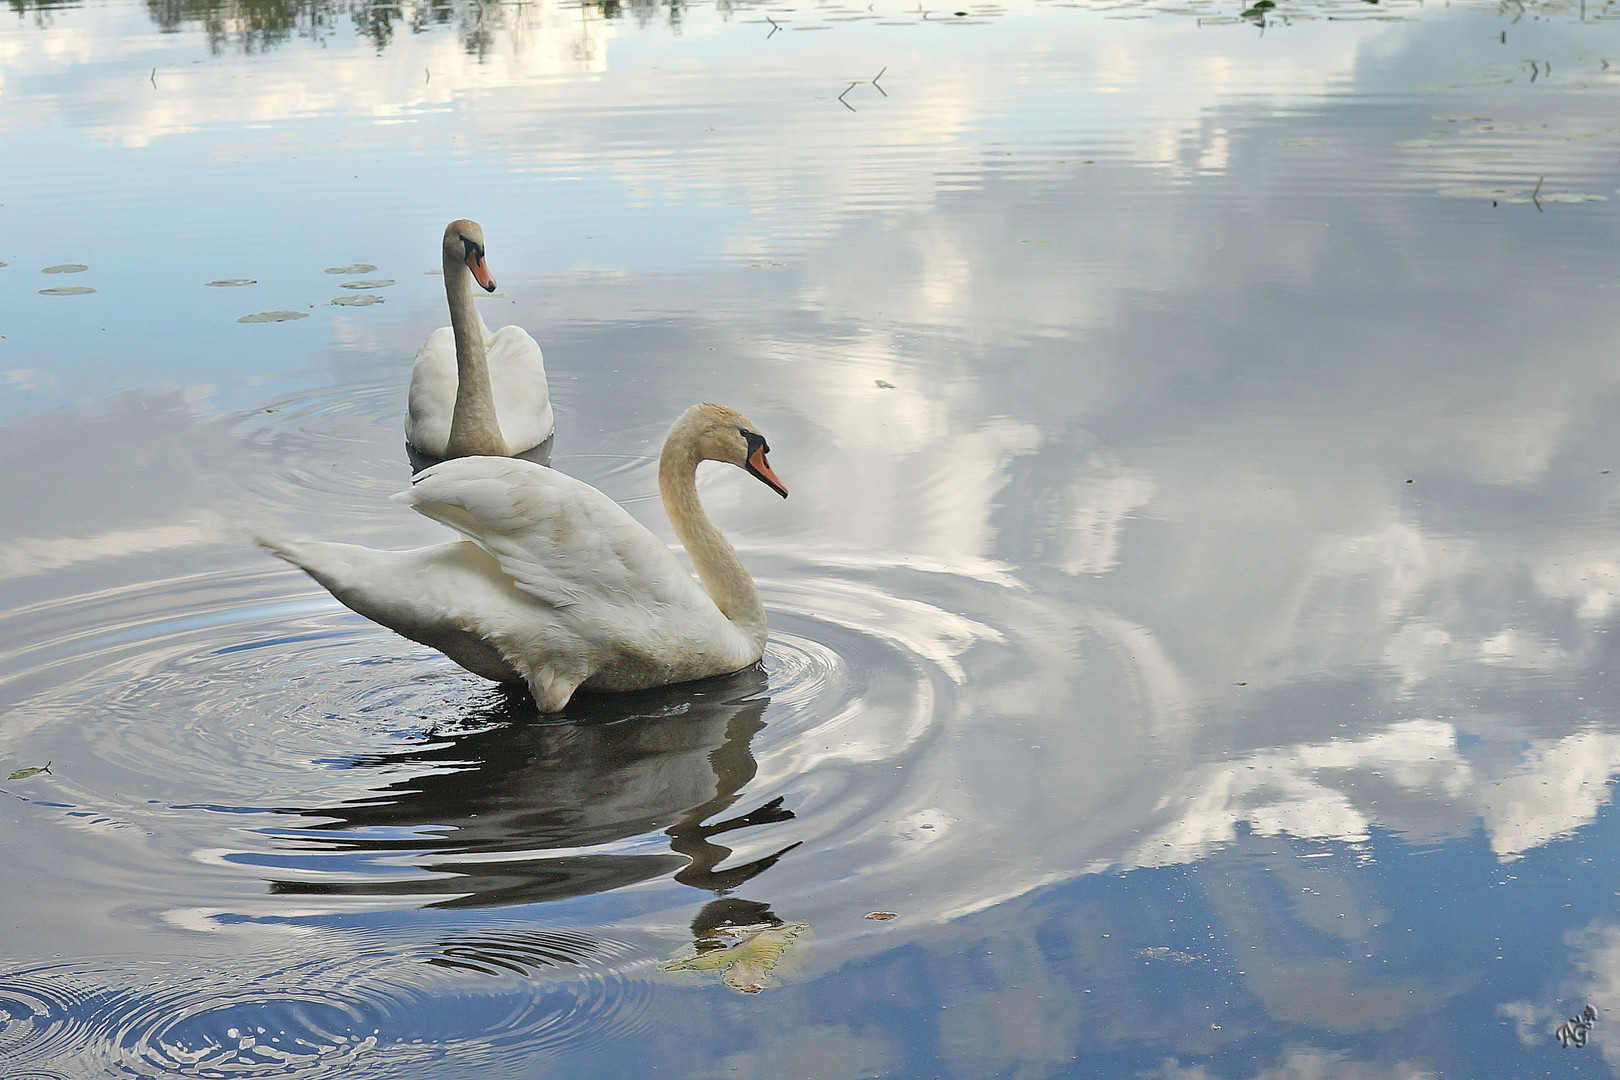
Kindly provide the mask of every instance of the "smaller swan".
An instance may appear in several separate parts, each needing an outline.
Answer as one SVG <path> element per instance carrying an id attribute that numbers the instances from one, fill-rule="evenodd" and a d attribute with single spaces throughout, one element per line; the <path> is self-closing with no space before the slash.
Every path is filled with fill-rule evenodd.
<path id="1" fill-rule="evenodd" d="M 452 324 L 432 332 L 419 349 L 412 371 L 405 424 L 406 441 L 416 449 L 439 459 L 476 455 L 510 456 L 527 452 L 550 438 L 554 425 L 541 349 L 526 331 L 512 324 L 491 333 L 474 306 L 473 281 L 490 293 L 497 287 L 486 266 L 483 233 L 478 223 L 461 218 L 445 227 L 442 244 L 443 275 Z"/>
<path id="2" fill-rule="evenodd" d="M 578 687 L 611 691 L 642 689 L 734 672 L 760 660 L 766 639 L 766 616 L 750 574 L 698 500 L 695 478 L 699 462 L 712 459 L 742 467 L 785 498 L 788 493 L 767 462 L 768 443 L 747 418 L 722 406 L 701 403 L 683 413 L 668 432 L 659 459 L 659 486 L 666 514 L 703 582 L 700 587 L 665 543 L 600 491 L 574 478 L 523 459 L 481 456 L 447 460 L 420 472 L 396 499 L 463 535 L 460 541 L 406 551 L 380 551 L 350 544 L 257 537 L 259 544 L 304 570 L 344 605 L 412 640 L 439 650 L 468 670 L 497 682 L 526 682 L 542 712 L 561 711 Z"/>

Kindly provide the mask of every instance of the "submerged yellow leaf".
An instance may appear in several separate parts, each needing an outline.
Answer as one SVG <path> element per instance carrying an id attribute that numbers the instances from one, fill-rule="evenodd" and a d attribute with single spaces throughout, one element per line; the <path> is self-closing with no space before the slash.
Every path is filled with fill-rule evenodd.
<path id="1" fill-rule="evenodd" d="M 696 954 L 664 962 L 663 970 L 720 971 L 723 982 L 732 989 L 751 994 L 761 992 L 765 978 L 778 964 L 786 948 L 809 927 L 804 922 L 717 928 L 714 937 L 698 942 Z M 721 939 L 730 939 L 731 944 L 725 944 Z"/>
<path id="2" fill-rule="evenodd" d="M 43 773 L 49 773 L 51 761 L 48 761 L 44 766 L 33 767 L 21 769 L 15 771 L 9 775 L 8 779 L 13 780 L 25 779 Z"/>

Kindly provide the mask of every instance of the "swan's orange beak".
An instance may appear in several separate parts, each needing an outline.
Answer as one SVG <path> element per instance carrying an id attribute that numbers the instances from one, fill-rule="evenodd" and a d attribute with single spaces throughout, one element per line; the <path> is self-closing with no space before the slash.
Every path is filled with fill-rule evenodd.
<path id="1" fill-rule="evenodd" d="M 481 250 L 476 248 L 468 252 L 467 264 L 478 284 L 488 292 L 494 292 L 496 288 L 496 283 L 489 273 Z"/>
<path id="2" fill-rule="evenodd" d="M 763 445 L 758 445 L 753 448 L 747 458 L 747 471 L 765 483 L 784 498 L 788 497 L 788 491 L 776 476 L 767 461 L 765 455 L 765 449 Z"/>

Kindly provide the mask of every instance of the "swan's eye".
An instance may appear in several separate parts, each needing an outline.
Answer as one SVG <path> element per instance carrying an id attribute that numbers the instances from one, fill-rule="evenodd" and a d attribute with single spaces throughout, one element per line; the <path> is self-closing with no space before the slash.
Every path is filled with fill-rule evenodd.
<path id="1" fill-rule="evenodd" d="M 484 258 L 484 251 L 481 245 L 464 235 L 460 237 L 464 244 L 468 257 L 471 258 L 475 257 L 481 260 Z"/>
<path id="2" fill-rule="evenodd" d="M 756 451 L 768 454 L 770 449 L 764 437 L 754 432 L 739 428 L 739 433 L 744 437 L 749 456 Z"/>

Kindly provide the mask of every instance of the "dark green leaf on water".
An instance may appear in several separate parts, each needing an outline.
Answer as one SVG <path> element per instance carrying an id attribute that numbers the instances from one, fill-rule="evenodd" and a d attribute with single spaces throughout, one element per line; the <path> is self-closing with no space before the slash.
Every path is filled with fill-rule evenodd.
<path id="1" fill-rule="evenodd" d="M 51 761 L 48 761 L 44 766 L 26 768 L 17 770 L 10 774 L 8 780 L 17 780 L 29 778 L 42 773 L 49 773 Z"/>
<path id="2" fill-rule="evenodd" d="M 224 279 L 212 280 L 204 284 L 211 287 L 237 287 L 251 285 L 258 283 L 255 279 L 238 279 Z"/>
<path id="3" fill-rule="evenodd" d="M 84 264 L 71 263 L 69 264 L 61 264 L 48 267 L 42 269 L 40 273 L 51 274 L 77 273 L 89 270 L 88 266 Z"/>
<path id="4" fill-rule="evenodd" d="M 880 389 L 894 389 L 895 385 L 884 380 L 880 379 L 875 380 L 875 386 Z"/>
<path id="5" fill-rule="evenodd" d="M 391 286 L 397 282 L 393 279 L 368 279 L 341 283 L 341 288 L 359 290 L 381 288 Z"/>
<path id="6" fill-rule="evenodd" d="M 38 290 L 39 295 L 83 295 L 96 292 L 95 288 L 83 286 L 62 286 Z"/>
<path id="7" fill-rule="evenodd" d="M 324 273 L 331 274 L 350 275 L 360 273 L 365 273 L 374 271 L 378 268 L 372 264 L 353 264 L 348 266 L 327 268 Z"/>

